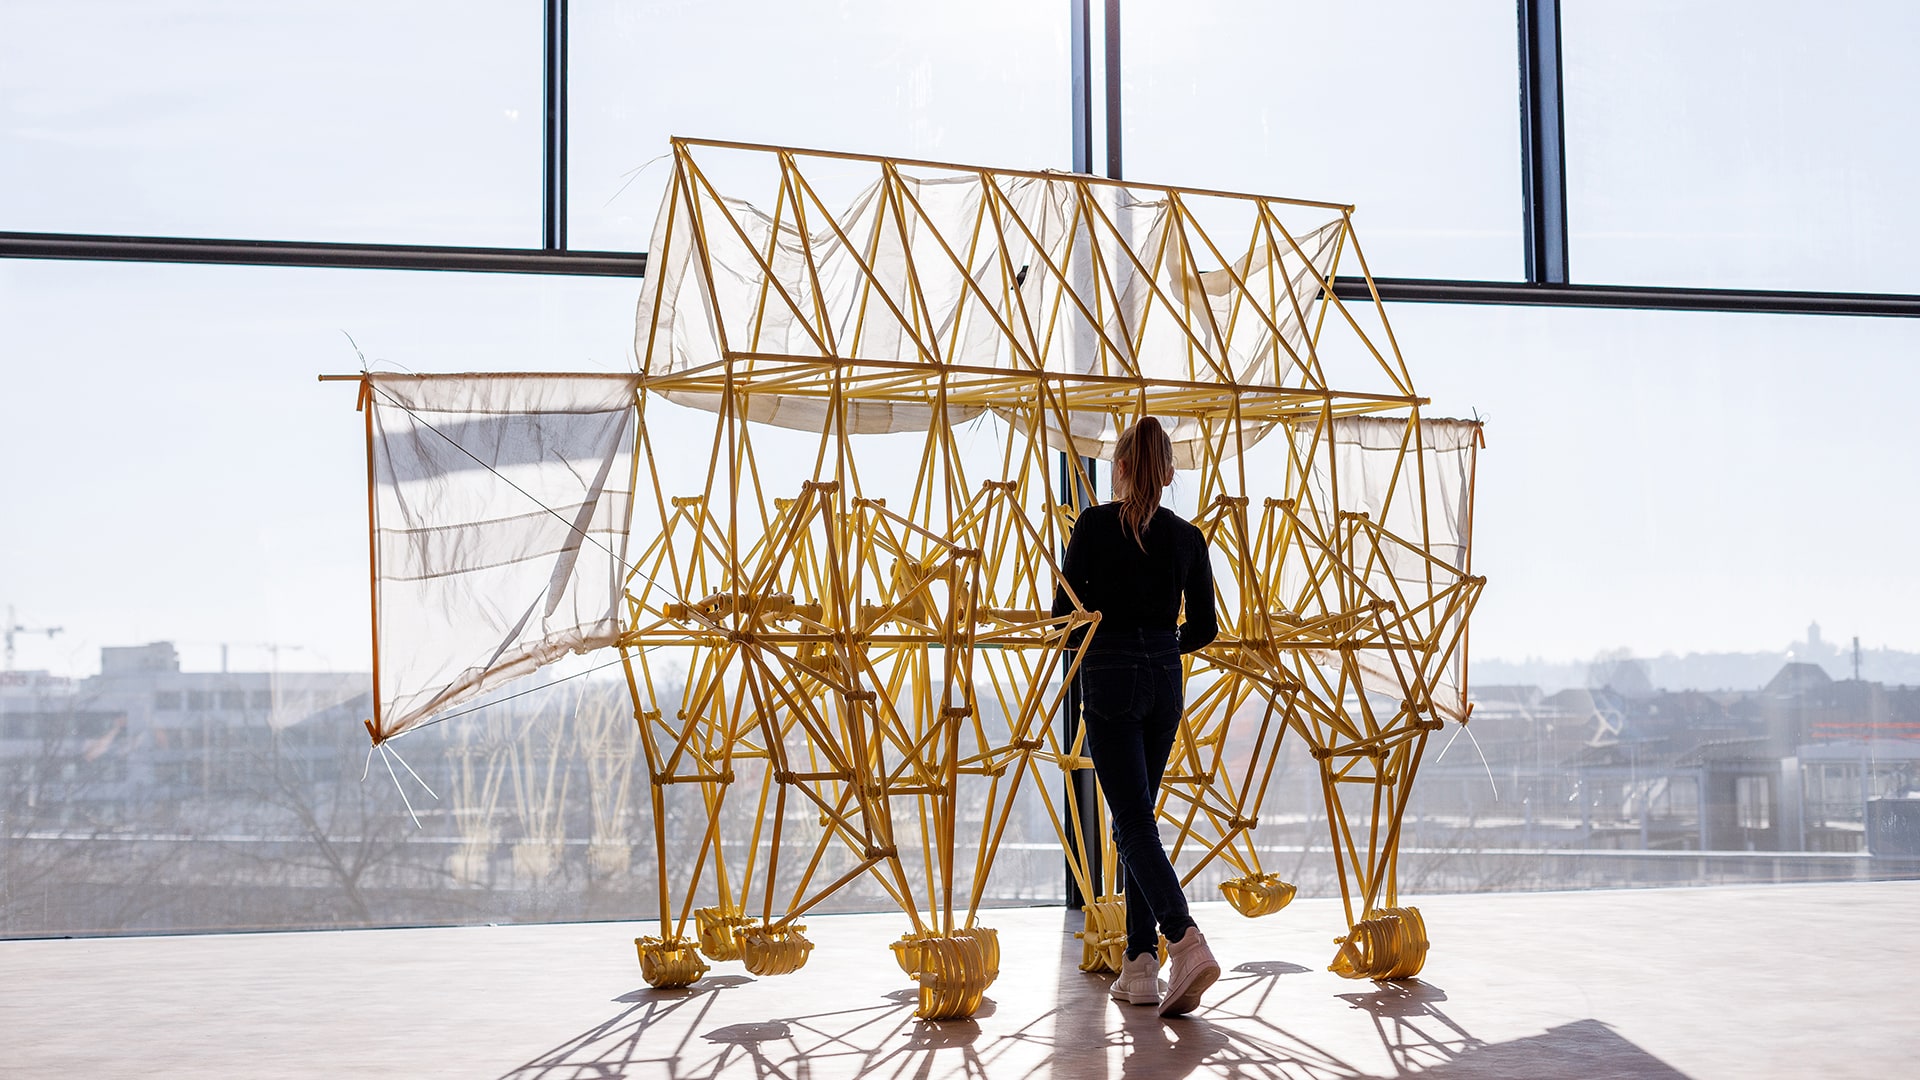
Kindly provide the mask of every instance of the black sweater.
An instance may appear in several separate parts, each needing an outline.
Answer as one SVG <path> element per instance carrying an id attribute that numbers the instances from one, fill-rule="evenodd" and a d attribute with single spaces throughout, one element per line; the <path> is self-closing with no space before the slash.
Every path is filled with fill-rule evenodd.
<path id="1" fill-rule="evenodd" d="M 1196 527 L 1164 507 L 1158 508 L 1143 534 L 1144 553 L 1122 524 L 1119 503 L 1106 503 L 1082 510 L 1070 536 L 1061 573 L 1086 609 L 1101 613 L 1100 630 L 1179 630 L 1180 653 L 1192 652 L 1212 642 L 1218 634 L 1212 575 L 1205 538 Z M 1057 589 L 1052 611 L 1056 617 L 1070 613 L 1074 608 L 1064 589 Z M 1185 623 L 1178 622 L 1184 597 Z"/>

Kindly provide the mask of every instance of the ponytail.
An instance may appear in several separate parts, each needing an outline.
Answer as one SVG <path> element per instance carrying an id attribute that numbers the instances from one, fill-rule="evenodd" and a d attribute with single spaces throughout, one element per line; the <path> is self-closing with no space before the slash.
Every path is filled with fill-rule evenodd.
<path id="1" fill-rule="evenodd" d="M 1161 493 L 1173 466 L 1172 442 L 1155 417 L 1148 415 L 1141 418 L 1121 433 L 1115 445 L 1114 462 L 1117 473 L 1124 464 L 1127 479 L 1125 492 L 1120 495 L 1120 516 L 1123 527 L 1144 552 L 1143 536 L 1159 506 Z"/>

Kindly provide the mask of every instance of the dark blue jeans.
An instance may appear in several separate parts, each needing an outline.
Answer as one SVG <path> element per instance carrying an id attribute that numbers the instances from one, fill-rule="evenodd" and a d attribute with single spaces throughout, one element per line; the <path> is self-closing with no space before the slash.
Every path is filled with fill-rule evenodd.
<path id="1" fill-rule="evenodd" d="M 1087 745 L 1110 812 L 1112 834 L 1126 878 L 1127 956 L 1132 957 L 1157 950 L 1156 928 L 1170 940 L 1178 940 L 1193 923 L 1181 885 L 1160 840 L 1154 808 L 1183 710 L 1183 684 L 1176 631 L 1097 631 L 1078 672 Z"/>

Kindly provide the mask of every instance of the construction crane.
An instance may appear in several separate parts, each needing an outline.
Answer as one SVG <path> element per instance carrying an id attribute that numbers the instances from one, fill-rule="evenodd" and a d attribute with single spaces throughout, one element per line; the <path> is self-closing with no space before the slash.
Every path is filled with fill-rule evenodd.
<path id="1" fill-rule="evenodd" d="M 29 627 L 18 623 L 14 606 L 9 604 L 7 608 L 7 616 L 4 626 L 4 655 L 5 671 L 13 672 L 15 659 L 15 634 L 45 634 L 50 638 L 62 631 L 63 627 Z"/>

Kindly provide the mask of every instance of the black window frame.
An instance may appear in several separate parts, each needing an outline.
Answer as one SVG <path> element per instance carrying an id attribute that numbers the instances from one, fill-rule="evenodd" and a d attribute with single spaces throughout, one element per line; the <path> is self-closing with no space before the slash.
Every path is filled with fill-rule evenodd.
<path id="1" fill-rule="evenodd" d="M 1392 302 L 1894 317 L 1920 317 L 1920 294 L 1643 286 L 1575 282 L 1570 279 L 1562 67 L 1561 0 L 1516 0 L 1522 223 L 1525 275 L 1518 281 L 1386 277 L 1374 279 L 1382 300 Z M 647 253 L 573 249 L 567 238 L 568 60 L 568 0 L 543 0 L 543 132 L 542 247 L 530 248 L 334 243 L 46 232 L 0 231 L 0 258 L 506 273 L 639 278 L 645 275 Z M 1078 171 L 1093 172 L 1094 87 L 1090 0 L 1068 0 L 1073 128 L 1072 166 Z M 1120 175 L 1120 0 L 1104 0 L 1104 80 L 1107 176 Z M 1344 299 L 1369 300 L 1365 282 L 1347 278 L 1334 289 Z"/>

